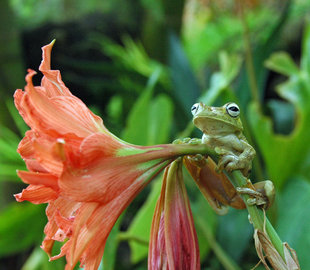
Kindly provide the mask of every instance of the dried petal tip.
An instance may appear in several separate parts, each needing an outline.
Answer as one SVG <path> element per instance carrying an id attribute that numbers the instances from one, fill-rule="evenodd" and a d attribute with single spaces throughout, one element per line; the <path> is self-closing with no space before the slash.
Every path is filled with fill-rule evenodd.
<path id="1" fill-rule="evenodd" d="M 265 255 L 270 263 L 274 270 L 300 270 L 299 262 L 298 261 L 296 251 L 289 247 L 288 243 L 283 243 L 283 248 L 284 252 L 285 260 L 281 256 L 272 243 L 270 239 L 267 234 L 257 229 L 256 229 L 254 233 L 254 238 L 256 251 L 261 261 L 267 270 L 270 269 L 265 259 Z"/>

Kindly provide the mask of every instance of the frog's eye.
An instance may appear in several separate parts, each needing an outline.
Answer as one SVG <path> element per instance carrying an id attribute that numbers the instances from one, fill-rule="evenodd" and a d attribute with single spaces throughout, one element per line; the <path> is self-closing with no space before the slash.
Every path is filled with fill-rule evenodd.
<path id="1" fill-rule="evenodd" d="M 194 116 L 199 112 L 201 111 L 202 107 L 200 103 L 195 103 L 191 108 L 191 112 L 193 116 Z"/>
<path id="2" fill-rule="evenodd" d="M 226 109 L 227 113 L 232 117 L 234 117 L 234 118 L 239 116 L 240 112 L 240 110 L 237 104 L 233 103 L 229 103 L 228 105 L 227 103 Z"/>

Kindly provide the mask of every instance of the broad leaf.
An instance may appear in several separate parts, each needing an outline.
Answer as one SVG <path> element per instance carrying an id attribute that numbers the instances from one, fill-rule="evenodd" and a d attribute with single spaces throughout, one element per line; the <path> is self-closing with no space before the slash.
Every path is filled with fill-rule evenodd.
<path id="1" fill-rule="evenodd" d="M 280 52 L 272 54 L 270 58 L 266 60 L 265 64 L 268 68 L 276 71 L 279 73 L 289 76 L 298 75 L 299 71 L 298 67 L 296 65 L 291 57 L 285 52 Z"/>
<path id="2" fill-rule="evenodd" d="M 237 55 L 233 54 L 229 55 L 225 52 L 221 52 L 219 56 L 220 66 L 220 71 L 214 73 L 211 77 L 210 82 L 210 86 L 204 95 L 201 96 L 199 100 L 203 102 L 208 105 L 212 105 L 218 97 L 224 90 L 228 88 L 234 79 L 235 79 L 239 72 L 241 67 L 241 58 Z"/>
<path id="3" fill-rule="evenodd" d="M 43 208 L 38 206 L 27 203 L 19 204 L 21 203 L 13 203 L 0 213 L 0 257 L 19 252 L 28 248 L 40 242 L 42 233 L 46 220 Z"/>
<path id="4" fill-rule="evenodd" d="M 279 61 L 280 57 L 287 62 L 288 57 L 281 54 L 275 54 L 268 61 L 268 66 L 273 68 L 274 70 L 278 70 L 290 75 L 288 81 L 280 85 L 277 90 L 278 94 L 283 98 L 293 104 L 296 112 L 296 118 L 294 130 L 289 135 L 277 134 L 273 130 L 271 118 L 263 115 L 257 104 L 252 103 L 249 109 L 249 120 L 256 142 L 263 157 L 269 177 L 280 187 L 284 184 L 285 180 L 297 173 L 302 173 L 303 167 L 303 162 L 308 158 L 310 150 L 310 74 L 303 71 L 296 72 L 295 67 L 294 69 L 290 63 L 287 70 L 283 71 L 283 60 Z M 307 54 L 302 56 L 302 59 L 309 56 Z"/>
<path id="5" fill-rule="evenodd" d="M 154 87 L 158 79 L 159 71 L 156 71 L 150 78 L 148 84 L 146 88 L 134 105 L 128 117 L 126 127 L 123 132 L 122 138 L 126 141 L 135 144 L 146 145 L 147 143 L 148 131 L 149 119 L 150 105 Z"/>
<path id="6" fill-rule="evenodd" d="M 210 251 L 211 245 L 209 241 L 213 241 L 213 245 L 215 241 L 215 234 L 217 222 L 217 217 L 214 211 L 210 206 L 203 196 L 200 193 L 198 196 L 199 199 L 193 203 L 191 203 L 191 208 L 192 208 L 195 225 L 196 230 L 199 244 L 199 250 L 201 259 L 205 258 Z"/>
<path id="7" fill-rule="evenodd" d="M 231 256 L 234 261 L 239 261 L 246 250 L 248 246 L 249 242 L 252 237 L 253 232 L 252 228 L 249 223 L 248 218 L 246 211 L 242 211 L 230 208 L 228 214 L 224 216 L 219 216 L 218 220 L 219 224 L 217 232 L 217 236 L 219 243 L 227 253 Z"/>
<path id="8" fill-rule="evenodd" d="M 129 241 L 131 252 L 131 262 L 136 263 L 147 257 L 148 251 L 148 244 L 144 244 L 149 242 L 151 225 L 153 217 L 155 206 L 159 196 L 161 189 L 161 181 L 157 180 L 159 181 L 153 180 L 152 185 L 152 190 L 143 206 L 139 210 L 139 211 L 135 216 L 126 234 L 131 238 L 134 239 L 134 238 L 142 240 L 145 243 L 135 241 L 133 240 Z"/>
<path id="9" fill-rule="evenodd" d="M 123 216 L 123 214 L 117 221 L 115 225 L 113 227 L 110 234 L 109 234 L 105 247 L 106 247 L 104 253 L 101 264 L 98 270 L 103 270 L 101 269 L 108 270 L 113 270 L 115 267 L 115 262 L 117 253 L 117 249 L 119 242 L 117 238 L 118 236 L 120 224 Z"/>
<path id="10" fill-rule="evenodd" d="M 191 118 L 190 109 L 200 95 L 200 90 L 199 85 L 195 77 L 192 69 L 179 40 L 175 35 L 171 34 L 169 37 L 169 64 L 171 71 L 171 76 L 173 87 L 174 94 L 177 100 L 182 106 L 183 110 L 189 118 L 187 120 Z"/>
<path id="11" fill-rule="evenodd" d="M 169 97 L 164 94 L 160 95 L 150 104 L 148 134 L 148 145 L 152 145 L 156 144 L 167 143 L 169 138 L 170 133 L 172 124 L 173 108 L 173 104 Z"/>
<path id="12" fill-rule="evenodd" d="M 310 269 L 310 258 L 309 254 L 310 246 L 310 235 L 309 231 L 310 225 L 310 188 L 309 179 L 295 177 L 290 179 L 289 183 L 285 186 L 283 194 L 278 200 L 278 209 L 279 209 L 276 229 L 283 241 L 287 242 L 292 248 L 296 250 L 299 261 L 302 269 Z"/>
<path id="13" fill-rule="evenodd" d="M 303 39 L 302 50 L 303 57 L 301 63 L 301 68 L 305 73 L 310 74 L 310 24 L 308 21 L 308 23 L 305 30 Z"/>
<path id="14" fill-rule="evenodd" d="M 60 260 L 50 261 L 48 260 L 48 256 L 40 247 L 36 247 L 33 251 L 21 269 L 22 270 L 43 270 L 41 269 L 48 270 L 63 270 L 65 267 L 65 262 L 64 258 L 58 259 Z M 55 245 L 59 245 L 56 241 Z"/>
<path id="15" fill-rule="evenodd" d="M 287 1 L 280 15 L 275 22 L 272 27 L 272 31 L 269 31 L 266 39 L 265 39 L 259 44 L 256 47 L 253 51 L 253 59 L 254 71 L 256 79 L 258 91 L 259 98 L 262 99 L 264 95 L 264 91 L 267 77 L 268 73 L 264 67 L 264 62 L 270 55 L 274 50 L 278 43 L 280 39 L 281 34 L 289 15 L 292 1 Z M 238 87 L 236 89 L 236 94 L 239 100 L 239 105 L 244 108 L 250 102 L 251 96 L 248 71 L 244 68 L 241 73 Z M 270 17 L 267 19 L 270 20 Z"/>

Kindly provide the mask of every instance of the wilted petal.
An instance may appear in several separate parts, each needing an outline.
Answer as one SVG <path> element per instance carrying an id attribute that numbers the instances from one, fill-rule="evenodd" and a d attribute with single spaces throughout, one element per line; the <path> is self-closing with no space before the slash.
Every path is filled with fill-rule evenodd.
<path id="1" fill-rule="evenodd" d="M 299 270 L 300 268 L 297 257 L 296 253 L 293 252 L 293 257 L 285 244 L 283 245 L 285 257 L 285 261 L 281 256 L 272 243 L 269 237 L 266 233 L 259 230 L 255 228 L 254 237 L 256 250 L 259 257 L 264 265 L 266 269 L 270 269 L 267 264 L 264 254 L 265 254 L 274 270 Z"/>

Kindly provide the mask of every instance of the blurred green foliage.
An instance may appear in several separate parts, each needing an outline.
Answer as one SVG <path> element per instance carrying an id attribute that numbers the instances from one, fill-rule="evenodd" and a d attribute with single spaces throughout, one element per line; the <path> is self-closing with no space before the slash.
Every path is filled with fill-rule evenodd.
<path id="1" fill-rule="evenodd" d="M 268 214 L 283 241 L 287 241 L 297 252 L 302 269 L 310 269 L 310 259 L 308 252 L 310 245 L 310 173 L 310 21 L 310 2 L 306 0 L 284 1 L 245 1 L 244 17 L 240 16 L 238 1 L 210 1 L 188 0 L 161 1 L 153 0 L 107 1 L 57 0 L 53 1 L 11 0 L 1 9 L 15 15 L 14 19 L 1 16 L 1 25 L 10 24 L 17 35 L 13 35 L 14 50 L 11 57 L 20 63 L 0 74 L 1 107 L 0 114 L 0 253 L 0 269 L 64 269 L 64 259 L 49 264 L 47 256 L 38 247 L 43 237 L 43 229 L 46 219 L 43 208 L 26 203 L 16 204 L 12 195 L 20 191 L 24 186 L 16 175 L 16 169 L 25 169 L 24 163 L 16 152 L 17 146 L 27 128 L 15 109 L 11 97 L 14 89 L 7 89 L 24 80 L 18 73 L 22 65 L 27 65 L 20 56 L 24 53 L 23 48 L 30 47 L 31 51 L 45 44 L 25 37 L 48 24 L 52 24 L 51 30 L 42 40 L 57 38 L 53 58 L 61 64 L 53 67 L 61 70 L 65 82 L 73 92 L 80 87 L 83 91 L 77 93 L 86 98 L 85 102 L 97 113 L 101 113 L 107 127 L 127 142 L 144 145 L 168 143 L 179 137 L 201 137 L 200 133 L 191 124 L 190 106 L 199 100 L 210 105 L 221 105 L 228 101 L 237 102 L 240 106 L 246 135 L 257 151 L 257 156 L 251 178 L 254 182 L 270 178 L 276 186 L 277 196 L 276 202 Z M 189 175 L 185 173 L 186 183 L 190 197 L 201 250 L 202 269 L 249 269 L 258 262 L 252 238 L 252 230 L 244 211 L 230 210 L 227 216 L 217 217 L 199 192 Z M 149 234 L 153 211 L 161 185 L 159 176 L 133 203 L 120 218 L 109 237 L 100 269 L 146 269 Z M 90 18 L 99 18 L 97 28 L 85 27 L 86 33 L 80 34 L 74 27 L 64 30 L 70 22 L 88 24 Z M 4 69 L 7 59 L 0 52 L 0 70 Z M 85 51 L 96 52 L 94 57 L 78 57 Z M 257 87 L 259 99 L 253 99 L 253 84 Z M 59 47 L 66 47 L 66 52 L 56 52 Z M 103 18 L 113 18 L 107 26 Z M 230 262 L 228 266 L 223 259 L 223 253 Z M 35 67 L 39 65 L 40 59 L 36 59 Z M 68 36 L 78 36 L 68 41 Z"/>

